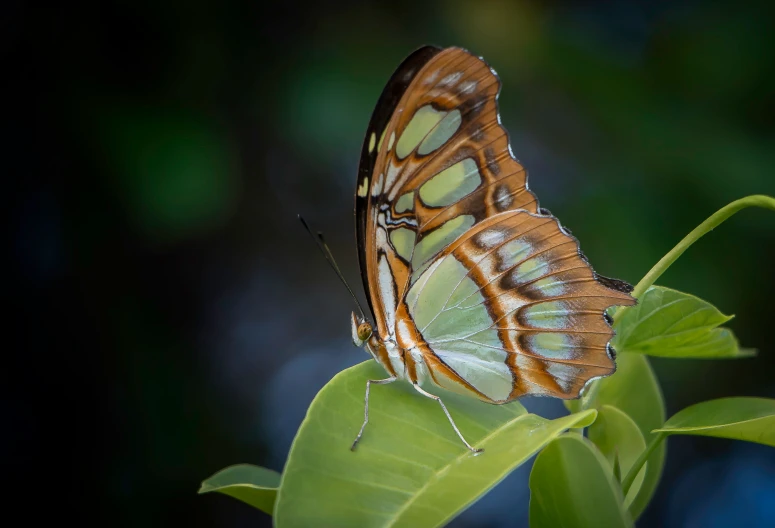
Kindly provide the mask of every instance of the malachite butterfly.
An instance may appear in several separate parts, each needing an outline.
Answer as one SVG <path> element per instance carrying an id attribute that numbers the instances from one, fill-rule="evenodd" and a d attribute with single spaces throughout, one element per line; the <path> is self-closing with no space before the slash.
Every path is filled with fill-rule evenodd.
<path id="1" fill-rule="evenodd" d="M 507 132 L 500 123 L 497 100 L 502 84 L 493 69 L 482 59 L 458 47 L 443 49 L 426 45 L 405 58 L 386 85 L 372 115 L 363 145 L 355 197 L 356 229 L 360 268 L 375 326 L 354 313 L 352 319 L 353 343 L 366 349 L 387 371 L 389 378 L 367 382 L 365 426 L 368 421 L 368 385 L 404 379 L 422 394 L 437 399 L 459 437 L 472 451 L 441 400 L 429 392 L 434 385 L 497 405 L 530 394 L 574 400 L 589 381 L 615 372 L 615 353 L 609 343 L 613 335 L 610 318 L 604 311 L 614 305 L 634 305 L 630 284 L 596 274 L 580 250 L 578 242 L 549 212 L 539 206 L 536 196 L 528 189 L 526 169 L 512 155 Z"/>

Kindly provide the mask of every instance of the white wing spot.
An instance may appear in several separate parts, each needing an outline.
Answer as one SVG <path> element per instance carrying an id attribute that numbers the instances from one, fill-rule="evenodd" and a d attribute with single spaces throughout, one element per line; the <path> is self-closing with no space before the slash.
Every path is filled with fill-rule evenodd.
<path id="1" fill-rule="evenodd" d="M 482 248 L 489 249 L 499 244 L 504 240 L 505 236 L 504 232 L 496 229 L 491 229 L 480 232 L 477 236 L 477 242 Z"/>
<path id="2" fill-rule="evenodd" d="M 469 94 L 473 93 L 476 89 L 477 85 L 477 81 L 472 81 L 468 80 L 470 81 L 465 81 L 460 84 L 460 92 L 463 94 Z"/>
<path id="3" fill-rule="evenodd" d="M 394 335 L 395 329 L 395 315 L 396 305 L 393 276 L 388 262 L 386 256 L 382 255 L 379 262 L 378 271 L 378 279 L 381 297 L 382 297 L 387 329 L 389 334 Z"/>
<path id="4" fill-rule="evenodd" d="M 503 211 L 504 210 L 510 207 L 513 202 L 513 197 L 507 185 L 501 185 L 496 189 L 495 196 L 495 202 L 500 205 L 499 210 Z"/>
<path id="5" fill-rule="evenodd" d="M 455 84 L 462 78 L 463 74 L 462 72 L 455 72 L 444 77 L 439 83 L 440 86 L 451 86 Z"/>
<path id="6" fill-rule="evenodd" d="M 386 192 L 391 189 L 392 189 L 398 175 L 399 167 L 395 165 L 390 160 L 387 172 L 387 177 L 384 186 L 385 193 Z M 392 193 L 390 199 L 394 199 Z"/>
<path id="7" fill-rule="evenodd" d="M 429 85 L 435 82 L 439 75 L 440 71 L 441 70 L 437 70 L 428 75 L 424 81 L 424 85 Z"/>
<path id="8" fill-rule="evenodd" d="M 386 249 L 388 244 L 387 240 L 386 229 L 383 227 L 381 227 L 376 230 L 376 245 L 378 249 Z M 378 218 L 378 224 L 381 226 L 385 226 L 385 216 L 382 212 Z"/>
<path id="9" fill-rule="evenodd" d="M 375 197 L 379 195 L 382 191 L 384 179 L 384 174 L 380 172 L 378 179 L 374 185 L 371 193 L 373 197 Z"/>

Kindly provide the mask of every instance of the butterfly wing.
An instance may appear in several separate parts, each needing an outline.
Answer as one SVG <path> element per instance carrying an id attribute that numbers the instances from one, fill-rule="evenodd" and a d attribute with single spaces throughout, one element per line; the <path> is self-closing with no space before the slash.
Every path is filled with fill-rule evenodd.
<path id="1" fill-rule="evenodd" d="M 539 208 L 535 196 L 527 189 L 525 168 L 511 154 L 507 133 L 500 123 L 497 102 L 501 81 L 483 60 L 459 48 L 421 48 L 401 64 L 382 94 L 365 139 L 356 195 L 356 224 L 362 275 L 380 337 L 407 350 L 419 350 L 435 384 L 499 404 L 529 393 L 574 399 L 588 379 L 609 374 L 615 369 L 608 343 L 613 333 L 603 313 L 610 305 L 634 303 L 621 283 L 596 275 L 578 249 L 578 244 L 551 215 Z"/>
<path id="2" fill-rule="evenodd" d="M 421 348 L 434 382 L 453 391 L 469 393 L 487 401 L 502 403 L 529 394 L 574 399 L 589 379 L 611 374 L 615 369 L 613 352 L 608 343 L 614 334 L 603 314 L 609 306 L 634 304 L 634 300 L 625 292 L 603 285 L 580 253 L 577 240 L 565 232 L 555 217 L 516 210 L 498 214 L 479 223 L 439 253 L 408 291 L 404 306 L 424 342 Z"/>
<path id="3" fill-rule="evenodd" d="M 499 212 L 515 209 L 537 210 L 536 198 L 526 189 L 526 171 L 511 155 L 507 132 L 500 124 L 497 102 L 501 82 L 485 62 L 462 49 L 425 47 L 410 55 L 399 67 L 387 85 L 377 105 L 364 142 L 356 194 L 356 231 L 362 274 L 369 301 L 380 335 L 387 337 L 394 333 L 397 306 L 412 282 L 442 248 L 477 223 Z"/>

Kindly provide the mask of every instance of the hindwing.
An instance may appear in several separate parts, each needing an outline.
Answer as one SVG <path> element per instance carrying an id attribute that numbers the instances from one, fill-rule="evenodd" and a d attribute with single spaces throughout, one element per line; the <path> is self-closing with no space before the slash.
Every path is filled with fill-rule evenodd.
<path id="1" fill-rule="evenodd" d="M 439 361 L 452 369 L 457 375 L 433 378 L 439 385 L 454 391 L 473 392 L 483 400 L 502 403 L 528 394 L 575 398 L 590 379 L 611 374 L 615 370 L 614 353 L 608 344 L 614 333 L 603 314 L 609 306 L 634 304 L 634 300 L 626 293 L 603 285 L 579 252 L 577 239 L 565 232 L 555 217 L 516 210 L 498 214 L 479 223 L 438 254 L 409 290 L 405 300 L 407 311 L 424 342 L 426 354 L 434 356 L 427 363 Z"/>

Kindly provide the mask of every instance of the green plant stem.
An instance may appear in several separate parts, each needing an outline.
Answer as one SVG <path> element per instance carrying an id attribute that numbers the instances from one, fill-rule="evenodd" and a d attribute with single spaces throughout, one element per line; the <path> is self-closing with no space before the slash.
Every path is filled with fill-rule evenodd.
<path id="1" fill-rule="evenodd" d="M 622 494 L 626 497 L 634 481 L 640 470 L 652 453 L 667 435 L 666 433 L 661 432 L 656 434 L 646 448 L 641 454 L 630 469 L 622 483 Z"/>
<path id="2" fill-rule="evenodd" d="M 639 298 L 692 244 L 739 211 L 749 207 L 759 207 L 775 211 L 775 198 L 764 195 L 751 195 L 730 203 L 713 214 L 681 240 L 676 246 L 654 265 L 635 287 L 632 293 L 633 297 Z M 657 433 L 633 465 L 622 482 L 622 493 L 626 497 L 637 475 L 650 456 L 668 434 L 665 433 Z M 613 315 L 615 319 L 622 310 L 617 310 Z"/>
<path id="3" fill-rule="evenodd" d="M 637 298 L 641 296 L 692 244 L 736 213 L 741 210 L 750 207 L 761 207 L 767 209 L 775 210 L 775 198 L 764 195 L 751 195 L 732 202 L 719 210 L 694 229 L 657 263 L 651 269 L 634 288 L 632 295 Z"/>

